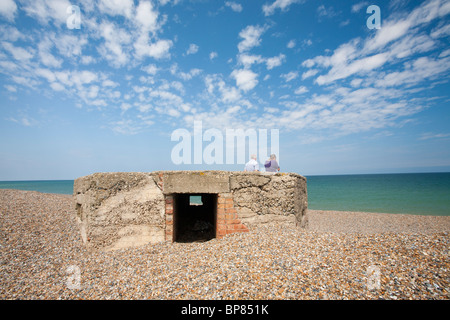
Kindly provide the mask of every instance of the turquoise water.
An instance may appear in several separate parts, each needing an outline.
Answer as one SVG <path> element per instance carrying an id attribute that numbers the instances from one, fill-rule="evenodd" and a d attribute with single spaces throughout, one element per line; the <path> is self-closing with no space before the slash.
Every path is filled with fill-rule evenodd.
<path id="1" fill-rule="evenodd" d="M 308 207 L 311 209 L 326 210 L 355 211 L 389 213 L 403 213 L 427 215 L 450 215 L 450 173 L 412 173 L 410 174 L 377 174 L 355 175 L 311 176 L 307 176 L 308 200 Z"/>
<path id="2" fill-rule="evenodd" d="M 15 189 L 31 191 L 37 191 L 45 193 L 70 194 L 73 194 L 73 186 L 74 180 L 44 180 L 40 181 L 34 180 L 36 181 L 0 181 L 0 189 Z"/>
<path id="3" fill-rule="evenodd" d="M 450 215 L 450 173 L 414 173 L 412 174 L 377 174 L 355 175 L 307 176 L 308 200 L 308 208 L 318 210 L 360 211 L 367 212 L 402 213 L 430 215 Z M 46 193 L 73 194 L 73 180 L 57 180 L 55 181 L 22 181 L 0 182 L 0 189 L 14 189 L 40 191 Z"/>

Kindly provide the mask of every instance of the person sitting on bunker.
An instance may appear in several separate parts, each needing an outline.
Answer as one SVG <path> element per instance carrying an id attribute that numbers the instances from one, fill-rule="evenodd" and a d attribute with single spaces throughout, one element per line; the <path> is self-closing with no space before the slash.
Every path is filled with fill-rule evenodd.
<path id="1" fill-rule="evenodd" d="M 280 168 L 276 159 L 276 155 L 275 154 L 271 154 L 269 159 L 265 162 L 265 166 L 266 172 L 275 172 L 280 171 Z"/>
<path id="2" fill-rule="evenodd" d="M 245 166 L 244 171 L 259 171 L 259 165 L 257 161 L 256 160 L 257 158 L 255 154 L 251 155 L 251 159 L 247 162 Z"/>

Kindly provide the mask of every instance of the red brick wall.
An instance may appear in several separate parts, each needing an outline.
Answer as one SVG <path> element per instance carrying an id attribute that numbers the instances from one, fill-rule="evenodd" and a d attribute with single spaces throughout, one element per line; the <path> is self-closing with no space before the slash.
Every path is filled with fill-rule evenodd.
<path id="1" fill-rule="evenodd" d="M 165 240 L 168 241 L 173 241 L 173 230 L 174 226 L 173 221 L 173 214 L 174 210 L 173 205 L 173 196 L 169 195 L 165 197 L 165 221 L 166 225 L 165 234 Z"/>
<path id="2" fill-rule="evenodd" d="M 216 238 L 221 238 L 228 234 L 236 232 L 248 232 L 249 230 L 238 218 L 237 212 L 234 206 L 233 198 L 231 196 L 218 194 L 217 216 L 216 233 Z"/>

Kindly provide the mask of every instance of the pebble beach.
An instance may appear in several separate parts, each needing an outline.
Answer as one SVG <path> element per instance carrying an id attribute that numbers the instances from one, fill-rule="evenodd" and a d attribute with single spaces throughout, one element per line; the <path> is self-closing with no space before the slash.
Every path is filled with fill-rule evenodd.
<path id="1" fill-rule="evenodd" d="M 308 211 L 308 226 L 304 230 L 289 223 L 272 223 L 259 226 L 246 233 L 239 233 L 205 242 L 183 243 L 162 243 L 108 252 L 90 252 L 83 246 L 75 219 L 71 196 L 5 189 L 0 191 L 0 300 L 33 299 L 180 299 L 219 300 L 276 299 L 299 300 L 319 299 L 340 300 L 371 300 L 375 299 L 398 300 L 420 300 L 427 299 L 446 300 L 450 298 L 450 261 L 448 253 L 449 243 L 450 217 L 352 212 Z"/>

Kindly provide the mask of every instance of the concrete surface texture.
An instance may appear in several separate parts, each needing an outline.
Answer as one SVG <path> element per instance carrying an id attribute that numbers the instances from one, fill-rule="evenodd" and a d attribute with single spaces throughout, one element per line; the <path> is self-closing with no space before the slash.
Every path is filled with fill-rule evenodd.
<path id="1" fill-rule="evenodd" d="M 306 178 L 296 173 L 273 173 L 216 171 L 157 171 L 148 173 L 138 172 L 96 173 L 76 179 L 74 183 L 74 205 L 82 240 L 90 249 L 111 250 L 165 241 L 176 241 L 180 239 L 188 239 L 187 233 L 182 235 L 179 233 L 188 231 L 193 241 L 201 241 L 213 238 L 220 238 L 230 233 L 251 231 L 253 225 L 278 221 L 289 221 L 303 228 L 307 222 L 307 193 Z M 195 196 L 199 199 L 204 199 L 205 204 L 194 203 L 186 204 L 188 196 Z M 201 234 L 208 234 L 210 238 L 202 238 Z"/>

